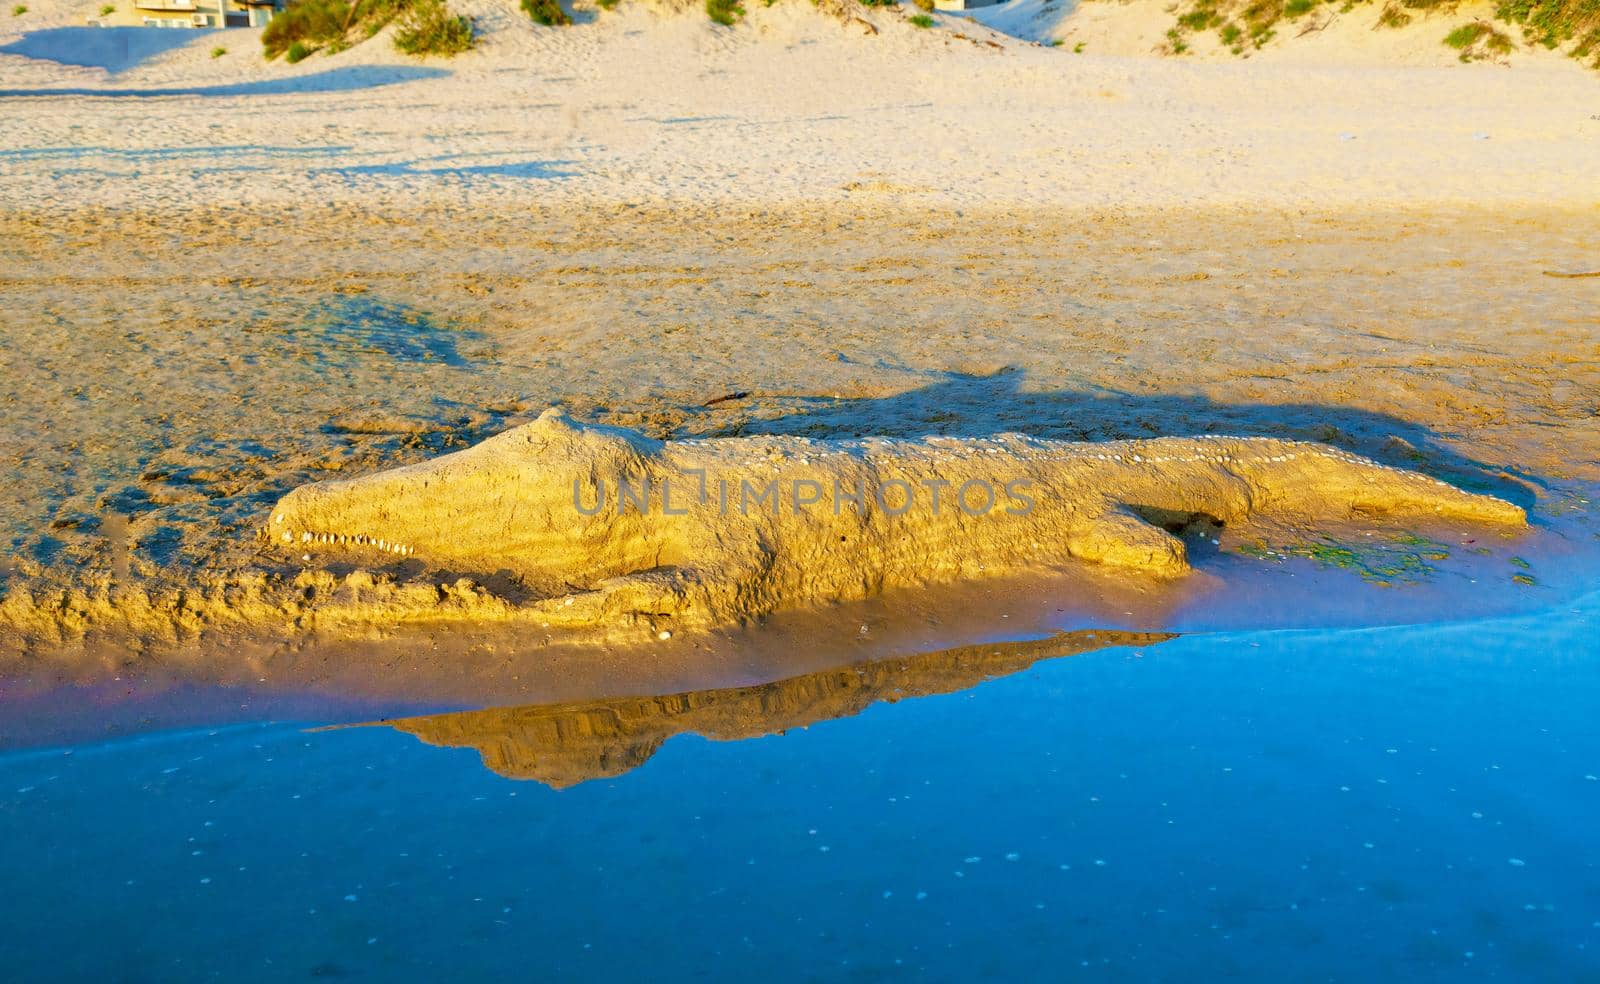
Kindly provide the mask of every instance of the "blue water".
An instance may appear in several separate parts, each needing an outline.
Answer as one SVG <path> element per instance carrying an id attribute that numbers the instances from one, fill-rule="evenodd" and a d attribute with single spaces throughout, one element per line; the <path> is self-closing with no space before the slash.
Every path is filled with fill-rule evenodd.
<path id="1" fill-rule="evenodd" d="M 912 980 L 1600 980 L 1600 649 L 1600 594 L 1535 616 L 1441 626 L 1199 635 L 1057 659 L 962 692 L 901 701 L 770 737 L 720 742 L 679 735 L 632 771 L 559 790 L 494 774 L 471 748 L 432 747 L 387 727 L 305 732 L 304 722 L 156 734 L 103 745 L 12 753 L 0 760 L 0 962 L 11 979 L 223 980 L 356 979 Z"/>

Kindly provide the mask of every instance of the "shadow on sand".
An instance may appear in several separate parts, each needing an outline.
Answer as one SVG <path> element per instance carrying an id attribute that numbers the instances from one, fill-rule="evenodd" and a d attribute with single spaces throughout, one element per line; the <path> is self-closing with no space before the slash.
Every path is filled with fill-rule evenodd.
<path id="1" fill-rule="evenodd" d="M 314 74 L 221 85 L 139 89 L 131 88 L 94 88 L 88 87 L 0 90 L 0 98 L 49 97 L 151 98 L 176 96 L 227 97 L 311 94 L 360 90 L 448 76 L 447 70 L 417 66 L 347 66 Z M 142 29 L 155 33 L 188 33 Z"/>
<path id="2" fill-rule="evenodd" d="M 111 74 L 124 72 L 160 55 L 186 46 L 215 33 L 209 30 L 157 30 L 144 27 L 57 27 L 29 32 L 16 41 L 0 47 L 0 54 L 8 54 L 70 66 L 102 69 Z"/>
<path id="3" fill-rule="evenodd" d="M 1431 428 L 1388 414 L 1355 408 L 1317 404 L 1221 403 L 1199 394 L 1142 394 L 1110 390 L 1033 390 L 1024 386 L 1026 375 L 1021 369 L 1005 368 L 990 374 L 935 372 L 927 385 L 891 396 L 856 398 L 811 397 L 753 398 L 752 403 L 693 408 L 680 430 L 684 437 L 785 434 L 822 438 L 881 436 L 909 438 L 936 435 L 978 437 L 1011 431 L 1055 440 L 1096 441 L 1218 434 L 1310 440 L 1330 444 L 1392 465 L 1425 472 L 1468 490 L 1493 494 L 1528 509 L 1547 484 L 1542 478 L 1461 455 Z"/>
<path id="4" fill-rule="evenodd" d="M 416 161 L 315 169 L 312 173 L 332 175 L 347 178 L 374 176 L 402 177 L 407 176 L 470 178 L 479 177 L 496 177 L 545 180 L 559 180 L 576 176 L 576 172 L 561 169 L 571 161 L 531 160 L 527 161 L 474 165 L 430 165 L 425 161 Z"/>

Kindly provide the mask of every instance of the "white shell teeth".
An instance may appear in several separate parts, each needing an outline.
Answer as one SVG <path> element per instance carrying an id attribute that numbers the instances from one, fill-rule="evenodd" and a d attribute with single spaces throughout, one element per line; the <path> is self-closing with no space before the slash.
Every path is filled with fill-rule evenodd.
<path id="1" fill-rule="evenodd" d="M 373 547 L 381 551 L 400 556 L 408 556 L 414 554 L 416 549 L 412 546 L 380 539 L 363 534 L 318 533 L 302 530 L 299 534 L 299 542 L 336 545 L 357 545 Z M 282 534 L 283 543 L 293 543 L 295 535 L 293 531 L 286 530 Z M 282 521 L 280 516 L 274 521 Z"/>

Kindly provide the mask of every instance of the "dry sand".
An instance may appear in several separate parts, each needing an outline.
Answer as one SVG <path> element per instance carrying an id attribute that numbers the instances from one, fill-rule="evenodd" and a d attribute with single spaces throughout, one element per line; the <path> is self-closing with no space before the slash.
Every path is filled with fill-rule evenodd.
<path id="1" fill-rule="evenodd" d="M 1460 64 L 1436 38 L 1418 49 L 1437 52 L 1432 64 L 1374 64 L 1394 36 L 1360 29 L 1336 44 L 1313 38 L 1247 60 L 1135 57 L 1142 43 L 1104 54 L 1047 48 L 950 17 L 926 32 L 907 25 L 900 9 L 857 12 L 880 27 L 870 36 L 801 2 L 752 3 L 749 21 L 734 31 L 711 25 L 698 8 L 665 14 L 633 2 L 568 29 L 537 28 L 508 0 L 469 0 L 484 37 L 479 49 L 449 61 L 407 59 L 380 37 L 334 57 L 316 55 L 294 66 L 261 61 L 256 30 L 198 33 L 190 43 L 134 64 L 108 51 L 117 73 L 0 53 L 1 208 L 69 209 L 89 205 L 181 211 L 221 204 L 334 202 L 405 209 L 420 199 L 449 205 L 499 207 L 556 200 L 818 203 L 866 199 L 892 208 L 1122 206 L 1364 207 L 1437 202 L 1595 205 L 1600 198 L 1600 75 L 1554 53 L 1521 52 L 1514 67 Z M 45 1 L 0 30 L 80 22 L 84 8 Z M 1088 4 L 1075 17 L 1141 24 L 1156 16 L 1148 4 Z M 92 63 L 97 32 L 64 44 Z M 0 51 L 41 51 L 41 41 L 0 39 Z"/>
<path id="2" fill-rule="evenodd" d="M 738 32 L 635 8 L 565 31 L 533 28 L 509 5 L 479 7 L 483 49 L 451 62 L 407 62 L 380 41 L 292 67 L 260 62 L 250 30 L 204 37 L 113 73 L 0 53 L 0 374 L 0 531 L 6 584 L 184 583 L 254 562 L 252 533 L 274 498 L 305 480 L 377 469 L 468 444 L 559 401 L 580 416 L 669 436 L 767 432 L 823 436 L 1022 433 L 1072 439 L 1225 432 L 1316 439 L 1518 499 L 1538 525 L 1535 586 L 1496 568 L 1484 605 L 1533 603 L 1590 568 L 1593 485 L 1600 480 L 1600 280 L 1545 277 L 1600 268 L 1600 78 L 1554 55 L 1502 65 L 1353 67 L 1348 58 L 1159 59 L 1070 54 L 962 27 L 920 32 L 879 11 L 877 36 L 792 4 L 758 9 Z M 383 687 L 318 655 L 268 648 L 231 668 L 213 652 L 201 675 Z M 516 674 L 486 656 L 468 685 L 439 684 L 451 699 L 475 699 Z M 44 3 L 26 27 L 70 24 L 83 11 Z M 1160 624 L 1174 601 L 1146 598 L 1139 624 Z M 947 643 L 998 629 L 945 624 Z M 141 656 L 89 658 L 80 675 Z M 712 685 L 700 670 L 664 682 Z"/>

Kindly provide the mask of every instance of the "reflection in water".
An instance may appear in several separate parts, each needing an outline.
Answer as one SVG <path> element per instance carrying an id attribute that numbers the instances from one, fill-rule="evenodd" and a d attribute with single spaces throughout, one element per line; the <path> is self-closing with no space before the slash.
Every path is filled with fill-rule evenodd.
<path id="1" fill-rule="evenodd" d="M 512 779 L 531 779 L 559 789 L 593 779 L 619 776 L 641 766 L 672 736 L 693 732 L 713 740 L 735 740 L 763 736 L 859 713 L 875 702 L 955 692 L 994 678 L 1017 673 L 1039 661 L 1111 647 L 1152 645 L 1172 638 L 1176 634 L 1107 630 L 1061 632 L 1043 639 L 994 643 L 930 652 L 803 675 L 766 684 L 647 697 L 632 697 L 449 713 L 378 722 L 437 746 L 477 748 L 487 768 Z"/>

